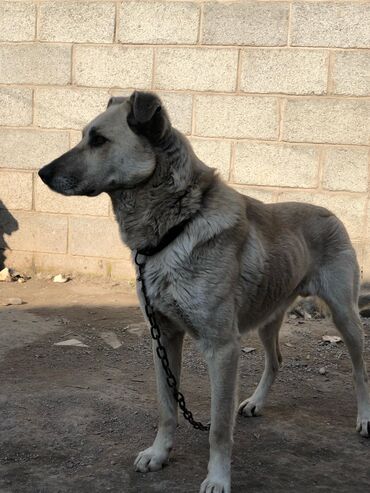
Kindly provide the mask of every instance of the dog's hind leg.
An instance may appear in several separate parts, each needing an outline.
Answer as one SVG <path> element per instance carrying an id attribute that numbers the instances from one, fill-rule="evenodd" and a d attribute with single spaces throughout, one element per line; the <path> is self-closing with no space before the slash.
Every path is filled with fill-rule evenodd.
<path id="1" fill-rule="evenodd" d="M 280 312 L 274 319 L 264 326 L 259 329 L 259 335 L 264 347 L 265 353 L 265 368 L 261 379 L 255 391 L 252 396 L 242 402 L 239 406 L 239 414 L 249 417 L 260 415 L 266 400 L 267 395 L 275 379 L 282 361 L 282 358 L 279 347 L 279 332 L 284 316 L 284 312 Z"/>
<path id="2" fill-rule="evenodd" d="M 157 382 L 159 414 L 159 424 L 156 437 L 152 446 L 139 453 L 135 461 L 135 469 L 140 472 L 159 471 L 167 461 L 174 442 L 174 437 L 177 425 L 178 415 L 178 406 L 173 396 L 172 391 L 167 383 L 167 377 L 160 361 L 156 353 L 157 344 L 153 340 L 153 351 Z M 161 341 L 166 349 L 170 367 L 179 385 L 181 366 L 183 337 L 183 333 L 178 332 L 168 335 L 162 330 Z"/>
<path id="3" fill-rule="evenodd" d="M 362 325 L 358 313 L 358 278 L 357 267 L 354 272 L 348 272 L 352 262 L 343 262 L 331 268 L 330 273 L 326 272 L 325 286 L 320 289 L 319 295 L 327 304 L 331 310 L 334 323 L 341 335 L 349 351 L 352 363 L 357 396 L 358 413 L 357 420 L 357 431 L 363 436 L 370 437 L 370 403 L 367 374 L 363 354 L 364 346 Z"/>

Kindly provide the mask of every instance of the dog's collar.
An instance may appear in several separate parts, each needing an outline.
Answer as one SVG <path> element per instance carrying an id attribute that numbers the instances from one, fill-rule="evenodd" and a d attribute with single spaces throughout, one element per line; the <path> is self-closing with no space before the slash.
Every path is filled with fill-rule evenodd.
<path id="1" fill-rule="evenodd" d="M 148 256 L 153 256 L 161 251 L 176 239 L 184 230 L 187 224 L 191 222 L 195 218 L 192 216 L 186 219 L 185 219 L 179 223 L 168 230 L 164 235 L 156 246 L 152 246 L 150 245 L 142 249 L 136 251 L 139 255 Z M 201 201 L 203 203 L 208 193 L 211 188 L 214 181 L 214 174 L 213 178 L 207 186 L 203 191 Z"/>
<path id="2" fill-rule="evenodd" d="M 141 255 L 148 256 L 152 256 L 160 252 L 177 238 L 183 231 L 186 225 L 190 222 L 192 218 L 189 218 L 182 221 L 168 230 L 156 246 L 148 246 L 144 248 L 136 251 Z"/>

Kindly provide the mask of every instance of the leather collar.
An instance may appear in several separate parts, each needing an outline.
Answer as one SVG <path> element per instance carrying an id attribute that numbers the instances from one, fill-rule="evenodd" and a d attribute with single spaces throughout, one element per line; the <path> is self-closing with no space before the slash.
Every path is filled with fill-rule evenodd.
<path id="1" fill-rule="evenodd" d="M 160 252 L 177 238 L 184 230 L 186 225 L 190 222 L 192 218 L 189 218 L 182 221 L 168 230 L 155 247 L 150 245 L 144 248 L 136 251 L 141 255 L 148 256 L 152 256 Z"/>

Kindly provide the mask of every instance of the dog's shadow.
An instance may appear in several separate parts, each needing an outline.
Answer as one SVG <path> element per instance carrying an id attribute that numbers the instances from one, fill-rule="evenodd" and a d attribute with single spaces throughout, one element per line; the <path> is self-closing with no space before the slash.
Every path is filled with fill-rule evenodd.
<path id="1" fill-rule="evenodd" d="M 18 221 L 15 218 L 5 206 L 0 198 L 0 270 L 4 269 L 6 257 L 5 252 L 9 247 L 5 239 L 5 235 L 9 236 L 19 229 Z"/>

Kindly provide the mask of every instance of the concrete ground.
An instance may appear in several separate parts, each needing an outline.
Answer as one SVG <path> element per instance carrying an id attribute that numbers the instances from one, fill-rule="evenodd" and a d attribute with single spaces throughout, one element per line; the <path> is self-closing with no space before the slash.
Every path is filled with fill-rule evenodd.
<path id="1" fill-rule="evenodd" d="M 136 453 L 149 445 L 154 437 L 157 419 L 155 381 L 152 368 L 151 341 L 142 319 L 133 290 L 127 285 L 73 280 L 64 285 L 42 280 L 31 280 L 23 284 L 0 282 L 0 305 L 12 297 L 20 297 L 25 303 L 18 306 L 0 306 L 0 493 L 99 493 L 107 491 L 121 493 L 197 493 L 206 471 L 208 449 L 207 434 L 193 430 L 181 418 L 175 448 L 169 465 L 160 472 L 147 475 L 135 473 L 132 466 Z M 324 492 L 363 493 L 370 490 L 370 441 L 355 434 L 356 405 L 353 392 L 350 361 L 343 343 L 325 345 L 320 338 L 325 334 L 336 334 L 329 320 L 288 319 L 282 330 L 281 343 L 285 363 L 273 389 L 263 416 L 258 418 L 237 418 L 232 471 L 234 493 Z M 182 389 L 195 416 L 206 422 L 209 418 L 209 385 L 205 366 L 191 342 L 186 342 Z M 240 399 L 247 397 L 258 382 L 263 366 L 263 351 L 255 333 L 243 339 L 243 346 L 255 347 L 256 351 L 241 356 Z M 76 338 L 87 346 L 77 347 L 55 346 L 55 342 Z M 365 318 L 366 359 L 370 367 L 370 330 Z M 123 345 L 114 350 L 107 342 L 113 333 Z"/>

